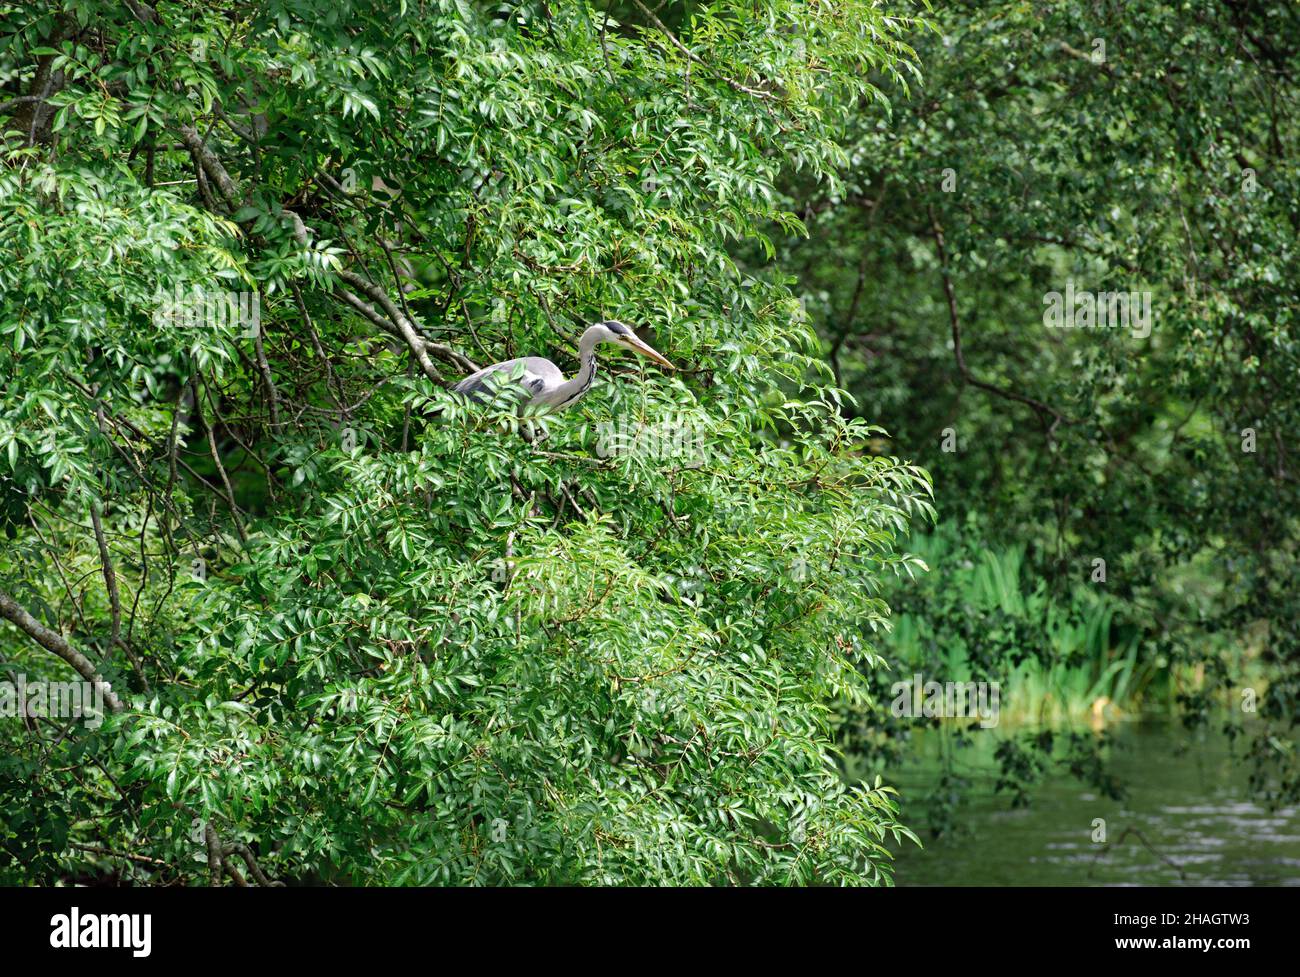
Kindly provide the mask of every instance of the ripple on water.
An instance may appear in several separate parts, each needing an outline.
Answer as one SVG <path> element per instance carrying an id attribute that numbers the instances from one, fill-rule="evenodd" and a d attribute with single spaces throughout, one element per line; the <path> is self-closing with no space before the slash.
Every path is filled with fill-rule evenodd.
<path id="1" fill-rule="evenodd" d="M 902 820 L 921 832 L 926 848 L 903 847 L 896 861 L 897 884 L 944 885 L 1300 885 L 1300 824 L 1295 807 L 1270 811 L 1251 800 L 1246 787 L 1247 764 L 1231 757 L 1226 740 L 1207 737 L 1188 750 L 1182 734 L 1159 726 L 1132 724 L 1114 728 L 1113 767 L 1129 791 L 1122 803 L 1099 796 L 1094 789 L 1065 777 L 1050 777 L 1033 793 L 1030 807 L 1011 809 L 1009 797 L 992 791 L 998 772 L 992 756 L 998 734 L 960 754 L 961 771 L 971 782 L 971 791 L 956 814 L 958 834 L 936 840 L 925 837 L 925 796 L 939 774 L 943 731 L 925 730 L 918 738 L 924 759 L 892 777 L 902 792 Z M 1092 841 L 1098 818 L 1104 821 L 1108 846 Z"/>

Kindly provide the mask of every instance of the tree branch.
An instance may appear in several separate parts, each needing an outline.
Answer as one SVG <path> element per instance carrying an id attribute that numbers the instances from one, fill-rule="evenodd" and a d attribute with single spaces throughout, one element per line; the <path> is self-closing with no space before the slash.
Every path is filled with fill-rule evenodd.
<path id="1" fill-rule="evenodd" d="M 707 68 L 707 64 L 681 42 L 676 36 L 653 11 L 640 0 L 633 0 L 634 4 L 670 42 L 675 47 L 686 56 L 689 61 Z M 753 88 L 745 85 L 725 75 L 719 74 L 720 78 L 729 86 L 738 92 L 762 99 L 771 99 L 773 96 L 771 92 Z"/>
<path id="2" fill-rule="evenodd" d="M 404 340 L 430 379 L 437 377 L 437 372 L 428 361 L 428 353 L 432 353 L 468 372 L 475 372 L 478 368 L 472 361 L 449 346 L 429 341 L 420 335 L 416 326 L 392 300 L 385 290 L 354 272 L 345 269 L 338 272 L 340 278 L 375 301 L 384 311 L 384 316 L 345 289 L 340 289 L 339 294 L 347 303 L 381 328 Z"/>
<path id="3" fill-rule="evenodd" d="M 213 887 L 220 886 L 222 870 L 222 845 L 213 827 L 208 823 L 204 823 L 203 828 L 207 854 L 207 860 L 210 876 L 209 885 Z"/>
<path id="4" fill-rule="evenodd" d="M 1001 397 L 1027 405 L 1042 417 L 1050 415 L 1053 419 L 1049 434 L 1061 423 L 1072 424 L 1076 422 L 1055 408 L 1039 400 L 976 378 L 966 363 L 962 345 L 961 325 L 953 286 L 948 267 L 948 260 L 943 232 L 932 207 L 930 213 L 932 231 L 936 245 L 945 296 L 949 313 L 955 360 L 964 381 L 972 385 Z"/>
<path id="5" fill-rule="evenodd" d="M 107 681 L 98 674 L 92 662 L 76 649 L 59 633 L 43 625 L 5 591 L 0 590 L 0 616 L 8 620 L 46 649 L 64 660 L 86 681 L 99 689 L 112 712 L 121 712 L 126 708 Z"/>
<path id="6" fill-rule="evenodd" d="M 138 659 L 121 636 L 121 621 L 122 617 L 120 593 L 115 570 L 108 547 L 103 527 L 101 506 L 99 502 L 95 501 L 90 504 L 90 515 L 100 557 L 101 569 L 109 599 L 111 615 L 111 632 L 108 647 L 109 655 L 118 645 L 122 648 L 143 689 L 147 692 L 149 688 L 148 682 Z"/>
<path id="7" fill-rule="evenodd" d="M 211 182 L 216 186 L 229 207 L 233 210 L 238 210 L 242 205 L 242 199 L 238 187 L 216 155 L 207 147 L 203 138 L 192 125 L 180 125 L 179 130 L 183 143 Z"/>
<path id="8" fill-rule="evenodd" d="M 423 339 L 413 322 L 391 299 L 383 289 L 354 272 L 340 270 L 339 277 L 368 296 L 384 310 L 384 317 L 346 289 L 336 290 L 340 298 L 374 324 L 403 340 L 425 374 L 437 384 L 443 380 L 427 355 L 432 353 L 468 372 L 477 371 L 477 365 L 450 347 Z M 182 125 L 179 129 L 184 143 L 205 174 L 216 186 L 232 211 L 242 206 L 242 196 L 237 185 L 219 159 L 211 152 L 194 126 Z M 292 221 L 294 239 L 305 248 L 309 241 L 306 225 L 296 212 L 282 207 L 282 213 Z"/>
<path id="9" fill-rule="evenodd" d="M 219 454 L 213 430 L 204 413 L 197 380 L 191 380 L 195 412 L 204 431 L 211 455 L 225 490 L 225 497 L 240 541 L 246 546 L 248 541 L 230 481 Z"/>

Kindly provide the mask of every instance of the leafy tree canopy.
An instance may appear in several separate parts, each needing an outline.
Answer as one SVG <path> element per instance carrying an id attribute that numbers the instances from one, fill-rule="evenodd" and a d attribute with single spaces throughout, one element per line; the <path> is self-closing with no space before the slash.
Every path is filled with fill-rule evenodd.
<path id="1" fill-rule="evenodd" d="M 1112 636 L 1137 634 L 1141 666 L 1194 677 L 1172 688 L 1189 724 L 1217 723 L 1226 702 L 1230 734 L 1247 734 L 1260 788 L 1273 800 L 1294 802 L 1300 786 L 1294 739 L 1300 683 L 1296 430 L 1300 430 L 1300 348 L 1296 336 L 1300 173 L 1297 169 L 1296 79 L 1300 66 L 1300 17 L 1292 4 L 1270 2 L 1080 3 L 954 2 L 934 12 L 935 29 L 914 38 L 925 81 L 895 100 L 892 121 L 858 112 L 851 121 L 844 185 L 818 185 L 795 176 L 783 184 L 787 207 L 808 221 L 809 239 L 782 241 L 780 263 L 795 271 L 840 383 L 859 400 L 845 411 L 891 429 L 885 450 L 916 458 L 932 470 L 952 551 L 922 587 L 899 595 L 900 604 L 926 623 L 930 662 L 959 644 L 970 648 L 976 673 L 998 681 L 1028 655 L 1054 665 L 1047 620 L 1085 590 L 1112 603 Z M 1033 613 L 973 608 L 957 580 L 984 549 L 1028 542 L 1022 588 L 1051 594 Z M 1150 331 L 1121 325 L 1060 327 L 1045 319 L 1052 297 L 1068 291 L 1147 294 L 1152 307 Z"/>
<path id="2" fill-rule="evenodd" d="M 840 194 L 846 124 L 878 117 L 912 72 L 911 23 L 872 3 L 776 0 L 654 13 L 647 6 L 409 0 L 67 0 L 0 4 L 0 519 L 0 657 L 10 680 L 108 680 L 121 707 L 101 724 L 42 718 L 0 725 L 0 880 L 41 882 L 110 872 L 167 882 L 542 883 L 874 882 L 889 878 L 881 842 L 902 833 L 887 786 L 846 786 L 833 759 L 831 700 L 862 698 L 873 633 L 886 622 L 882 581 L 915 564 L 897 548 L 914 517 L 930 514 L 926 473 L 866 447 L 878 430 L 846 413 L 780 266 L 738 267 L 729 250 L 748 243 L 767 253 L 802 223 L 777 188 L 792 173 Z M 467 408 L 444 388 L 474 366 L 530 352 L 567 362 L 583 324 L 607 316 L 637 324 L 682 369 L 675 375 L 612 358 L 591 396 L 527 441 L 508 407 Z"/>

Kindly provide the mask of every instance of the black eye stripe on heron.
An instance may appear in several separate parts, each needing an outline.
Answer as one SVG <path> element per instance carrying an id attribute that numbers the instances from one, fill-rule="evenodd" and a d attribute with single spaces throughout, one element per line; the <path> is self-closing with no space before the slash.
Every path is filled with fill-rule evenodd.
<path id="1" fill-rule="evenodd" d="M 539 357 L 522 357 L 490 365 L 459 382 L 452 389 L 475 400 L 486 400 L 503 384 L 516 384 L 520 392 L 521 406 L 538 408 L 550 412 L 564 410 L 586 394 L 595 379 L 595 347 L 601 343 L 611 343 L 623 346 L 648 357 L 669 369 L 674 369 L 671 363 L 637 336 L 627 325 L 617 320 L 607 320 L 588 326 L 579 341 L 580 365 L 578 372 L 569 380 L 550 360 Z"/>

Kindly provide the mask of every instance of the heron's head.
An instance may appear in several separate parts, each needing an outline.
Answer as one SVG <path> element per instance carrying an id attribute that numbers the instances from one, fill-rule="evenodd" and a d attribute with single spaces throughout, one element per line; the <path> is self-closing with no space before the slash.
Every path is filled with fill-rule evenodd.
<path id="1" fill-rule="evenodd" d="M 621 346 L 651 359 L 669 369 L 675 369 L 673 364 L 637 336 L 629 326 L 617 320 L 606 320 L 595 325 L 591 328 L 597 332 L 598 341 Z"/>

